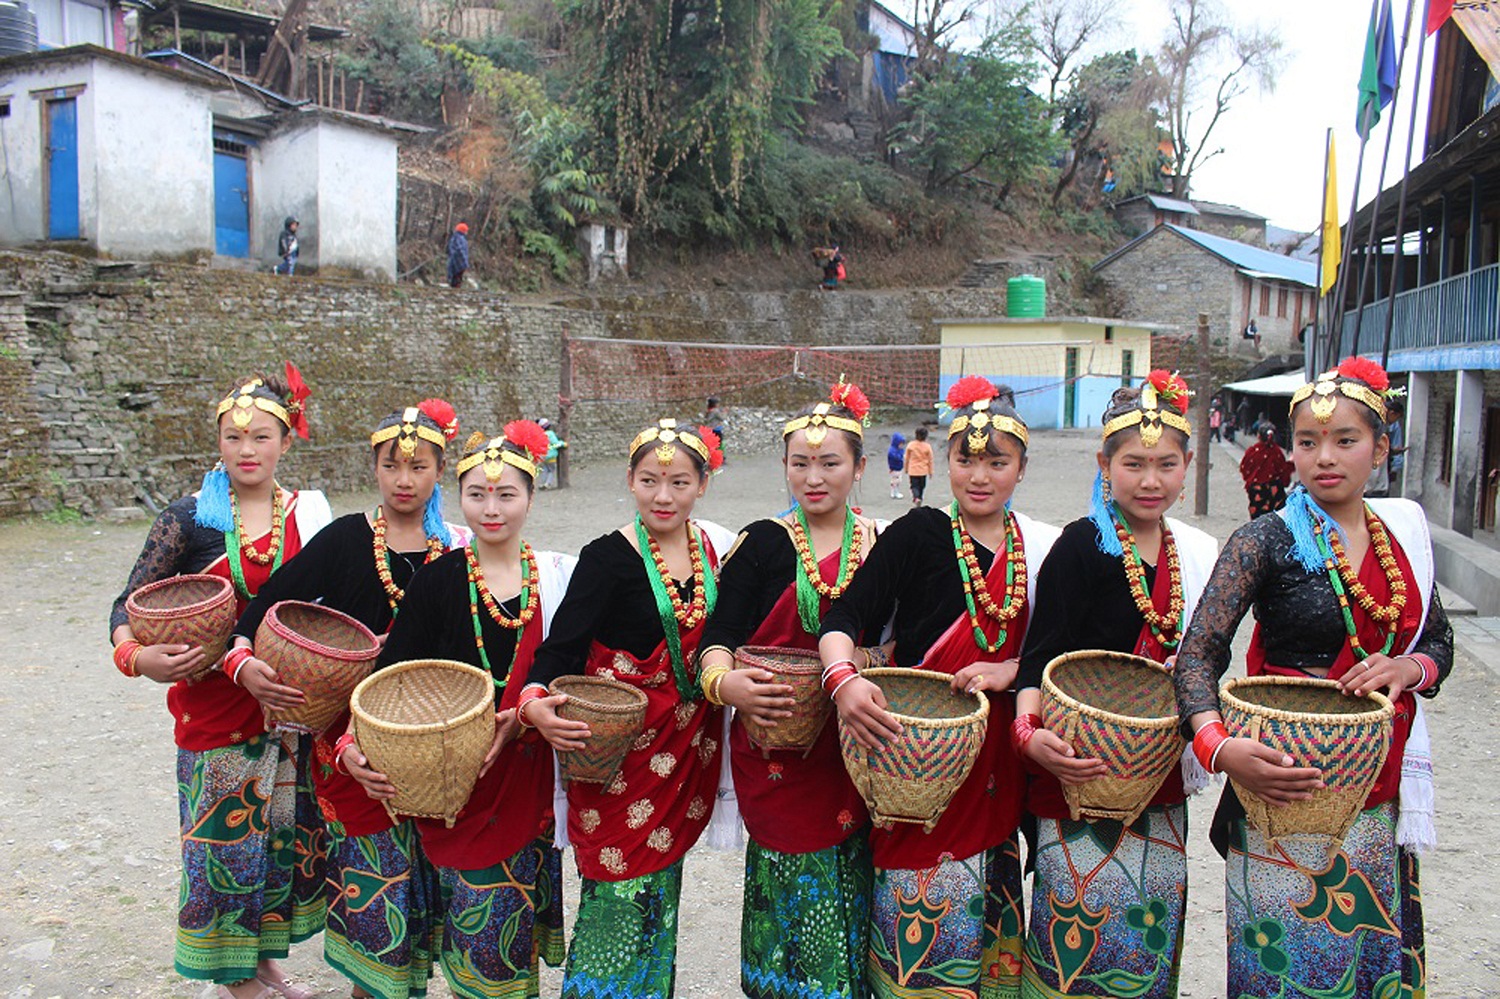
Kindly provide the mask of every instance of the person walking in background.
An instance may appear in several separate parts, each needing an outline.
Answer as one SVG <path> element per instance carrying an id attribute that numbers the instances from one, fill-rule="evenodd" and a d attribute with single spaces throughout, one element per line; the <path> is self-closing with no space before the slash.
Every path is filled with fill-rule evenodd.
<path id="1" fill-rule="evenodd" d="M 292 216 L 287 216 L 284 221 L 284 225 L 278 239 L 278 255 L 281 261 L 274 269 L 275 273 L 288 276 L 293 275 L 299 254 L 299 245 L 298 232 L 300 225 L 299 220 Z"/>
<path id="2" fill-rule="evenodd" d="M 1393 399 L 1388 404 L 1389 421 L 1386 429 L 1390 441 L 1388 486 L 1391 493 L 1399 493 L 1401 486 L 1400 477 L 1404 467 L 1404 456 L 1407 450 L 1405 442 L 1403 425 L 1404 413 L 1404 405 L 1399 399 Z"/>
<path id="3" fill-rule="evenodd" d="M 905 465 L 909 480 L 913 506 L 922 506 L 927 479 L 933 471 L 933 451 L 931 445 L 927 443 L 928 429 L 923 425 L 915 430 L 915 439 L 906 447 Z"/>
<path id="4" fill-rule="evenodd" d="M 467 236 L 468 228 L 466 223 L 460 222 L 454 228 L 447 245 L 448 262 L 447 269 L 448 286 L 455 288 L 461 288 L 464 275 L 470 266 L 470 256 Z"/>
<path id="5" fill-rule="evenodd" d="M 1251 407 L 1247 395 L 1242 397 L 1236 408 L 1235 415 L 1236 428 L 1241 433 L 1250 435 L 1255 432 L 1252 424 Z"/>
<path id="6" fill-rule="evenodd" d="M 823 272 L 822 291 L 837 291 L 846 278 L 845 260 L 838 243 L 833 243 L 828 246 L 815 248 L 813 254 Z"/>
<path id="7" fill-rule="evenodd" d="M 544 461 L 539 488 L 546 489 L 555 489 L 558 484 L 558 471 L 557 464 L 560 450 L 566 447 L 567 443 L 559 437 L 553 428 L 550 419 L 542 418 L 536 422 L 545 431 L 548 441 L 548 450 Z"/>
<path id="8" fill-rule="evenodd" d="M 890 483 L 891 498 L 898 499 L 903 498 L 900 490 L 901 476 L 905 461 L 906 438 L 898 432 L 894 432 L 891 437 L 891 441 L 887 454 Z"/>
<path id="9" fill-rule="evenodd" d="M 1209 440 L 1216 442 L 1222 440 L 1223 410 L 1216 397 L 1211 405 L 1209 415 Z"/>
<path id="10" fill-rule="evenodd" d="M 1267 422 L 1260 428 L 1259 441 L 1246 450 L 1240 462 L 1240 470 L 1248 497 L 1249 518 L 1253 519 L 1263 514 L 1281 509 L 1286 503 L 1286 492 L 1294 467 L 1275 440 L 1275 427 Z"/>

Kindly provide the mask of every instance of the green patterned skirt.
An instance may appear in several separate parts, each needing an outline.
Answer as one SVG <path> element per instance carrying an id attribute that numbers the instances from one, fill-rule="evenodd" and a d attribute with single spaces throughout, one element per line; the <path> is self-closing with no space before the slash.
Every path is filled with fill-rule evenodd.
<path id="1" fill-rule="evenodd" d="M 811 853 L 795 854 L 769 850 L 752 840 L 747 844 L 741 931 L 741 989 L 751 999 L 864 999 L 868 994 L 866 966 L 868 960 L 870 895 L 873 872 L 867 835 L 860 831 L 837 845 Z"/>
<path id="2" fill-rule="evenodd" d="M 1187 888 L 1186 840 L 1187 824 L 1186 804 L 1149 808 L 1128 828 L 1117 821 L 1038 820 L 1035 877 L 1022 992 L 1027 999 L 1052 999 L 1059 996 L 1100 997 L 1130 996 L 1134 999 L 1176 999 Z"/>
<path id="3" fill-rule="evenodd" d="M 174 965 L 184 977 L 231 984 L 254 977 L 258 962 L 286 956 L 291 945 L 323 930 L 326 911 L 325 881 L 326 835 L 308 772 L 311 739 L 290 735 L 259 735 L 242 744 L 200 752 L 178 749 L 177 773 L 183 871 Z"/>
<path id="4" fill-rule="evenodd" d="M 329 910 L 323 950 L 327 962 L 361 988 L 383 999 L 408 999 L 425 995 L 435 953 L 441 941 L 441 915 L 436 911 L 438 892 L 437 874 L 425 858 L 414 822 L 408 819 L 387 830 L 365 836 L 345 837 L 339 823 L 330 823 Z"/>
<path id="5" fill-rule="evenodd" d="M 474 870 L 439 869 L 445 918 L 442 933 L 441 962 L 452 993 L 465 999 L 535 999 L 539 994 L 539 960 L 555 967 L 563 963 L 564 953 L 561 853 L 552 846 L 550 834 L 532 842 L 505 861 L 492 867 Z"/>
<path id="6" fill-rule="evenodd" d="M 578 913 L 566 964 L 562 992 L 563 999 L 670 999 L 674 988 L 678 919 L 683 863 L 681 859 L 663 870 L 623 881 L 605 882 L 583 878 Z"/>
<path id="7" fill-rule="evenodd" d="M 948 860 L 926 870 L 876 869 L 871 922 L 870 972 L 872 992 L 883 999 L 1013 999 L 1019 998 L 1024 924 L 1024 910 L 1018 840 L 1015 835 L 1000 846 L 961 860 Z"/>

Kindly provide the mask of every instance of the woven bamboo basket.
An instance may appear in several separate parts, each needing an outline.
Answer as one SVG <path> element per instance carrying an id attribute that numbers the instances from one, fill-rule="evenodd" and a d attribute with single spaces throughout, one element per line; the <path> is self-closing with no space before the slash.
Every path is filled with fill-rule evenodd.
<path id="1" fill-rule="evenodd" d="M 445 660 L 416 660 L 399 663 L 371 674 L 355 688 L 349 703 L 357 743 L 373 769 L 386 775 L 398 793 L 383 803 L 393 818 L 399 815 L 443 819 L 450 828 L 471 794 L 495 731 L 495 689 L 489 673 L 464 663 Z"/>
<path id="2" fill-rule="evenodd" d="M 551 694 L 565 694 L 568 699 L 557 708 L 559 716 L 569 720 L 584 721 L 590 726 L 591 734 L 582 750 L 556 753 L 563 781 L 572 782 L 607 784 L 612 781 L 635 741 L 644 729 L 647 698 L 643 692 L 620 681 L 598 676 L 570 675 L 558 677 L 550 686 Z"/>
<path id="3" fill-rule="evenodd" d="M 1079 758 L 1098 758 L 1108 766 L 1109 774 L 1080 785 L 1061 785 L 1072 818 L 1111 819 L 1129 825 L 1137 819 L 1181 759 L 1184 743 L 1179 733 L 1175 693 L 1169 669 L 1146 658 L 1110 651 L 1080 651 L 1057 657 L 1044 669 L 1042 687 L 1042 714 L 1044 726 L 1072 745 Z"/>
<path id="4" fill-rule="evenodd" d="M 362 623 L 344 613 L 320 605 L 296 601 L 280 601 L 269 609 L 257 630 L 254 645 L 257 656 L 276 670 L 280 683 L 303 691 L 306 703 L 291 709 L 266 713 L 268 726 L 314 734 L 320 734 L 342 714 L 355 687 L 371 672 L 381 650 L 375 635 Z"/>
<path id="5" fill-rule="evenodd" d="M 818 653 L 794 648 L 745 646 L 735 651 L 737 669 L 763 669 L 773 674 L 772 683 L 792 686 L 792 717 L 779 720 L 775 726 L 766 727 L 745 720 L 745 728 L 751 742 L 763 750 L 810 750 L 820 736 L 832 708 L 832 701 L 821 688 L 822 665 Z"/>
<path id="6" fill-rule="evenodd" d="M 862 746 L 841 718 L 839 725 L 840 745 L 846 770 L 867 805 L 875 826 L 890 829 L 895 822 L 916 823 L 931 831 L 973 767 L 984 740 L 990 705 L 983 693 L 961 694 L 952 690 L 948 673 L 881 666 L 866 670 L 860 675 L 879 685 L 891 712 L 903 731 L 877 751 Z"/>
<path id="7" fill-rule="evenodd" d="M 1392 742 L 1394 707 L 1384 695 L 1375 692 L 1361 698 L 1343 694 L 1333 680 L 1260 675 L 1226 682 L 1221 694 L 1223 719 L 1231 736 L 1249 738 L 1289 755 L 1298 766 L 1318 767 L 1325 787 L 1313 791 L 1311 799 L 1273 806 L 1238 784 L 1235 789 L 1251 824 L 1274 845 L 1280 837 L 1303 834 L 1320 835 L 1340 844 L 1361 810 L 1387 758 Z"/>
<path id="8" fill-rule="evenodd" d="M 202 647 L 205 659 L 204 667 L 193 674 L 194 679 L 210 674 L 225 653 L 236 618 L 233 585 L 227 578 L 207 574 L 186 574 L 159 580 L 137 589 L 127 598 L 126 609 L 134 637 L 144 645 L 177 644 Z"/>

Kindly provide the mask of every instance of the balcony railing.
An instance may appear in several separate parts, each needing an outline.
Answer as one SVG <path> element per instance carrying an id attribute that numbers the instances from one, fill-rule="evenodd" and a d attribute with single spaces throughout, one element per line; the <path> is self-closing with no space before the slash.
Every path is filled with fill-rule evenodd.
<path id="1" fill-rule="evenodd" d="M 1488 266 L 1399 294 L 1395 298 L 1395 314 L 1390 347 L 1391 351 L 1500 341 L 1500 263 Z M 1360 323 L 1359 347 L 1362 353 L 1381 350 L 1391 298 L 1365 305 Z M 1353 349 L 1356 312 L 1350 311 L 1343 316 L 1341 350 L 1348 351 Z"/>

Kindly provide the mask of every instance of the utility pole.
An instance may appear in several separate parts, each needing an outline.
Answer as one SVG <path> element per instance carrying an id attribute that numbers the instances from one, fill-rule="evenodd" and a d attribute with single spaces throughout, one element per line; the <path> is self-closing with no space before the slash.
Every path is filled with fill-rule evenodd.
<path id="1" fill-rule="evenodd" d="M 1211 367 L 1209 360 L 1209 316 L 1201 311 L 1198 315 L 1197 338 L 1198 370 L 1197 374 L 1198 396 L 1200 403 L 1196 411 L 1195 435 L 1200 444 L 1195 475 L 1194 513 L 1199 516 L 1207 516 L 1209 499 L 1209 475 L 1211 463 L 1211 451 L 1209 437 L 1209 411 Z"/>
<path id="2" fill-rule="evenodd" d="M 565 321 L 562 327 L 560 342 L 561 352 L 559 367 L 559 406 L 557 426 L 557 433 L 565 445 L 559 449 L 557 460 L 557 483 L 559 488 L 567 488 L 570 484 L 570 446 L 570 414 L 572 406 L 572 367 L 569 332 Z"/>

